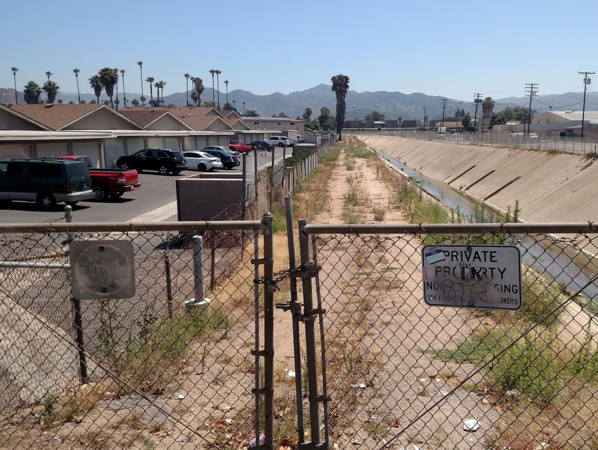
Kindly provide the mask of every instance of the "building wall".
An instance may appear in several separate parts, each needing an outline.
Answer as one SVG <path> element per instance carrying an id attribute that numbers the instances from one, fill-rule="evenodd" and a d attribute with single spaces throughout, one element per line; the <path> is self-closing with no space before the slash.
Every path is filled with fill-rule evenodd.
<path id="1" fill-rule="evenodd" d="M 39 131 L 43 129 L 28 121 L 14 115 L 4 110 L 0 110 L 0 130 L 14 130 Z"/>
<path id="2" fill-rule="evenodd" d="M 155 122 L 145 128 L 148 130 L 188 130 L 183 125 L 171 116 L 165 115 Z"/>
<path id="3" fill-rule="evenodd" d="M 293 130 L 303 134 L 304 130 L 304 122 L 301 120 L 278 120 L 275 118 L 270 119 L 256 118 L 246 118 L 245 123 L 252 129 L 257 130 L 278 131 L 282 131 Z"/>

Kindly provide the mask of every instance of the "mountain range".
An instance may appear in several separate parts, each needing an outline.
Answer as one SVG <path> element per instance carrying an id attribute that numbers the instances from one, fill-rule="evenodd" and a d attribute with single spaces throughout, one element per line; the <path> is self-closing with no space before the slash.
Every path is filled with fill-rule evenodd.
<path id="1" fill-rule="evenodd" d="M 331 85 L 321 84 L 307 90 L 292 92 L 287 95 L 277 92 L 267 95 L 256 95 L 246 90 L 236 90 L 229 92 L 228 97 L 231 102 L 241 114 L 246 110 L 254 110 L 260 115 L 268 117 L 282 113 L 293 118 L 302 116 L 306 108 L 312 108 L 312 120 L 318 117 L 321 108 L 325 106 L 335 116 L 336 102 L 335 93 L 331 91 Z M 375 110 L 385 115 L 386 119 L 397 119 L 400 115 L 404 120 L 422 118 L 425 106 L 429 118 L 434 119 L 442 116 L 441 96 L 431 96 L 421 93 L 404 94 L 400 92 L 376 91 L 357 92 L 349 90 L 346 99 L 347 108 L 346 115 L 347 120 L 357 117 L 362 119 L 368 114 Z M 571 92 L 563 94 L 538 95 L 533 98 L 532 107 L 539 113 L 548 111 L 551 105 L 554 110 L 582 109 L 583 92 Z M 530 97 L 509 97 L 496 99 L 495 111 L 500 111 L 508 107 L 520 106 L 528 108 Z M 449 98 L 445 113 L 446 117 L 452 116 L 456 108 L 462 108 L 473 114 L 475 109 L 474 101 L 464 101 Z M 186 91 L 164 96 L 165 105 L 185 106 L 187 97 Z M 14 88 L 0 88 L 0 103 L 13 103 L 15 99 Z M 598 110 L 598 92 L 588 92 L 586 98 L 586 110 Z M 64 103 L 77 102 L 77 93 L 59 92 L 57 99 L 62 99 Z M 212 101 L 212 88 L 206 88 L 202 94 L 201 101 Z M 96 98 L 92 93 L 82 93 L 81 98 L 87 102 Z M 226 93 L 220 91 L 220 107 L 226 103 Z M 127 93 L 129 101 L 141 97 L 139 93 Z M 19 92 L 19 103 L 23 103 L 22 92 Z M 99 101 L 109 99 L 103 93 Z M 214 92 L 217 103 L 218 93 Z M 122 91 L 120 95 L 122 107 Z"/>

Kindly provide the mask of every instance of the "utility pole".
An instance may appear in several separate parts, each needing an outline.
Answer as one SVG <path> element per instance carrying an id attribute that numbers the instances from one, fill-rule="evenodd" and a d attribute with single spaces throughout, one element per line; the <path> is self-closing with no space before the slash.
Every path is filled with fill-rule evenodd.
<path id="1" fill-rule="evenodd" d="M 526 88 L 525 88 L 527 95 L 528 93 L 530 98 L 529 102 L 528 123 L 527 133 L 529 137 L 530 131 L 531 119 L 532 111 L 531 109 L 533 96 L 537 95 L 539 83 L 526 83 Z"/>
<path id="2" fill-rule="evenodd" d="M 424 130 L 425 132 L 426 124 L 426 115 L 427 107 L 423 107 L 424 113 L 424 120 L 423 122 Z"/>
<path id="3" fill-rule="evenodd" d="M 581 138 L 585 137 L 584 136 L 584 128 L 585 114 L 586 92 L 587 86 L 591 83 L 591 79 L 587 76 L 596 72 L 589 72 L 585 71 L 587 72 L 578 72 L 579 74 L 583 74 L 584 76 L 584 91 L 583 106 L 582 115 L 581 134 Z"/>
<path id="4" fill-rule="evenodd" d="M 446 99 L 442 99 L 442 106 L 443 110 L 442 119 L 442 127 L 444 127 L 445 111 L 445 109 L 447 105 L 448 99 L 444 98 Z"/>
<path id="5" fill-rule="evenodd" d="M 474 135 L 476 130 L 477 124 L 477 113 L 479 104 L 482 101 L 480 97 L 483 95 L 480 93 L 474 93 L 474 99 L 475 107 L 474 124 L 473 128 L 474 132 Z"/>

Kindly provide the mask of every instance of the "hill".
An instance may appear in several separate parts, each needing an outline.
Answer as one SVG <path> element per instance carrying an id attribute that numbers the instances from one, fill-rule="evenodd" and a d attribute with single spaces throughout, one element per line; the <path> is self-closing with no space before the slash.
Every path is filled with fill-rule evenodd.
<path id="1" fill-rule="evenodd" d="M 375 110 L 383 114 L 389 119 L 397 119 L 400 115 L 404 120 L 424 118 L 423 108 L 427 108 L 427 114 L 430 119 L 436 119 L 442 117 L 441 96 L 431 96 L 421 93 L 406 94 L 399 92 L 376 91 L 357 92 L 349 89 L 346 99 L 347 106 L 346 119 L 357 117 L 361 118 Z M 310 107 L 313 111 L 312 118 L 316 118 L 322 106 L 326 106 L 334 116 L 336 105 L 335 93 L 331 91 L 331 85 L 321 84 L 306 90 L 292 92 L 287 95 L 277 92 L 267 95 L 256 95 L 246 90 L 236 90 L 229 92 L 228 99 L 241 114 L 246 110 L 256 110 L 260 115 L 269 116 L 283 112 L 290 117 L 302 116 L 306 108 Z M 540 95 L 533 98 L 533 108 L 540 113 L 548 111 L 550 106 L 555 110 L 575 109 L 580 110 L 582 106 L 583 92 L 570 92 L 563 94 Z M 519 106 L 528 107 L 529 97 L 510 97 L 496 99 L 496 112 L 508 107 Z M 448 105 L 444 113 L 447 117 L 452 115 L 456 108 L 462 108 L 474 114 L 474 102 L 449 98 Z M 164 99 L 166 105 L 185 106 L 188 93 L 184 91 L 166 95 Z M 13 88 L 0 88 L 0 103 L 13 103 L 15 99 Z M 587 92 L 586 110 L 598 110 L 598 92 Z M 62 99 L 64 103 L 77 102 L 77 94 L 70 92 L 59 92 L 57 98 Z M 212 101 L 212 88 L 206 88 L 202 94 L 201 101 Z M 96 98 L 92 93 L 82 93 L 81 98 L 87 102 Z M 139 99 L 140 93 L 126 93 L 129 102 L 135 98 Z M 226 93 L 220 91 L 220 107 L 226 103 Z M 109 98 L 103 94 L 99 99 L 103 101 Z M 20 92 L 18 102 L 24 101 Z M 122 91 L 118 94 L 122 104 Z M 148 92 L 144 93 L 149 100 Z"/>

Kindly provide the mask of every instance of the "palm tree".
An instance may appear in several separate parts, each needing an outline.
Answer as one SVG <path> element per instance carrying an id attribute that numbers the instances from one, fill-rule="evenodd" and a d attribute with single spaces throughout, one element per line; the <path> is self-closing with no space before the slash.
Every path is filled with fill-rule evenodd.
<path id="1" fill-rule="evenodd" d="M 247 102 L 243 101 L 243 114 L 245 114 L 245 107 L 246 103 Z"/>
<path id="2" fill-rule="evenodd" d="M 217 80 L 218 98 L 218 110 L 220 110 L 219 95 L 219 74 L 222 72 L 219 70 L 215 70 L 215 72 L 217 76 Z"/>
<path id="3" fill-rule="evenodd" d="M 95 95 L 97 99 L 97 102 L 99 105 L 100 101 L 99 99 L 103 88 L 103 85 L 99 75 L 93 75 L 93 76 L 89 78 L 90 85 L 94 90 Z"/>
<path id="4" fill-rule="evenodd" d="M 339 141 L 342 140 L 342 129 L 345 120 L 346 106 L 345 98 L 349 88 L 349 77 L 341 74 L 331 77 L 332 85 L 332 89 L 336 94 L 337 103 L 336 108 L 336 116 L 337 130 Z"/>
<path id="5" fill-rule="evenodd" d="M 126 94 L 125 85 L 125 70 L 121 68 L 120 72 L 122 76 L 123 92 L 123 102 L 125 109 L 127 106 Z"/>
<path id="6" fill-rule="evenodd" d="M 214 81 L 214 75 L 216 72 L 217 71 L 213 69 L 209 71 L 212 76 L 213 92 L 213 98 L 212 105 L 216 104 L 215 103 L 215 98 Z"/>
<path id="7" fill-rule="evenodd" d="M 24 99 L 27 104 L 38 104 L 39 102 L 42 91 L 38 84 L 33 81 L 29 81 L 27 85 L 24 86 Z"/>
<path id="8" fill-rule="evenodd" d="M 152 107 L 154 106 L 153 101 L 153 96 L 152 85 L 154 81 L 154 78 L 152 77 L 148 77 L 146 80 L 147 83 L 148 81 L 150 88 L 150 104 Z M 143 107 L 143 104 L 142 105 Z"/>
<path id="9" fill-rule="evenodd" d="M 118 81 L 117 83 L 116 81 L 115 86 L 116 99 L 114 103 L 116 106 L 116 108 L 115 108 L 117 111 L 120 103 L 118 95 Z M 118 78 L 118 70 L 119 69 L 115 68 L 113 70 L 116 74 Z"/>
<path id="10" fill-rule="evenodd" d="M 113 97 L 114 93 L 114 88 L 117 84 L 119 75 L 118 74 L 118 69 L 114 69 L 106 67 L 99 71 L 99 76 L 102 84 L 106 92 L 110 99 L 110 106 L 114 109 Z"/>
<path id="11" fill-rule="evenodd" d="M 196 106 L 200 100 L 200 95 L 196 90 L 192 90 L 191 97 L 192 101 L 194 106 Z"/>
<path id="12" fill-rule="evenodd" d="M 134 107 L 138 107 L 139 105 L 139 101 L 138 99 L 134 99 L 130 102 L 132 103 Z"/>
<path id="13" fill-rule="evenodd" d="M 47 95 L 47 103 L 52 104 L 54 103 L 57 93 L 60 88 L 57 84 L 56 82 L 48 80 L 44 85 L 42 89 Z"/>
<path id="14" fill-rule="evenodd" d="M 482 113 L 483 111 L 482 119 L 482 130 L 483 128 L 483 122 L 485 118 L 490 118 L 492 117 L 492 113 L 495 106 L 495 101 L 490 97 L 486 97 L 482 103 Z"/>
<path id="15" fill-rule="evenodd" d="M 189 82 L 190 74 L 186 73 L 185 72 L 184 76 L 186 79 L 186 93 L 187 95 L 186 106 L 189 106 Z"/>
<path id="16" fill-rule="evenodd" d="M 48 71 L 45 72 L 45 73 L 48 79 L 49 82 L 50 78 L 53 74 L 52 72 Z"/>
<path id="17" fill-rule="evenodd" d="M 77 85 L 78 96 L 78 100 L 79 104 L 81 103 L 80 92 L 79 90 L 78 75 L 80 71 L 80 70 L 76 68 L 74 69 L 73 70 L 74 75 L 75 73 Z"/>
<path id="18" fill-rule="evenodd" d="M 164 86 L 168 83 L 166 82 L 161 80 L 160 83 L 160 87 L 162 91 L 161 98 L 161 103 L 164 103 Z"/>
<path id="19" fill-rule="evenodd" d="M 140 69 L 141 87 L 141 96 L 140 98 L 142 102 L 142 106 L 144 106 L 145 96 L 144 98 L 143 91 L 143 84 L 142 67 L 143 63 L 142 61 L 138 61 L 137 64 L 139 65 Z"/>
<path id="20" fill-rule="evenodd" d="M 306 122 L 310 122 L 311 115 L 313 112 L 311 108 L 309 107 L 305 109 L 305 113 L 303 114 L 303 118 Z"/>
<path id="21" fill-rule="evenodd" d="M 11 68 L 13 74 L 15 89 L 15 103 L 18 104 L 17 90 L 16 77 L 16 73 L 18 70 L 18 68 L 14 67 Z"/>
<path id="22" fill-rule="evenodd" d="M 160 89 L 162 86 L 160 81 L 154 83 L 154 87 L 156 88 L 157 98 L 156 96 L 155 106 L 160 106 Z"/>
<path id="23" fill-rule="evenodd" d="M 228 85 L 229 81 L 227 80 L 224 81 L 224 82 L 226 86 L 226 103 L 229 104 L 228 97 Z"/>

